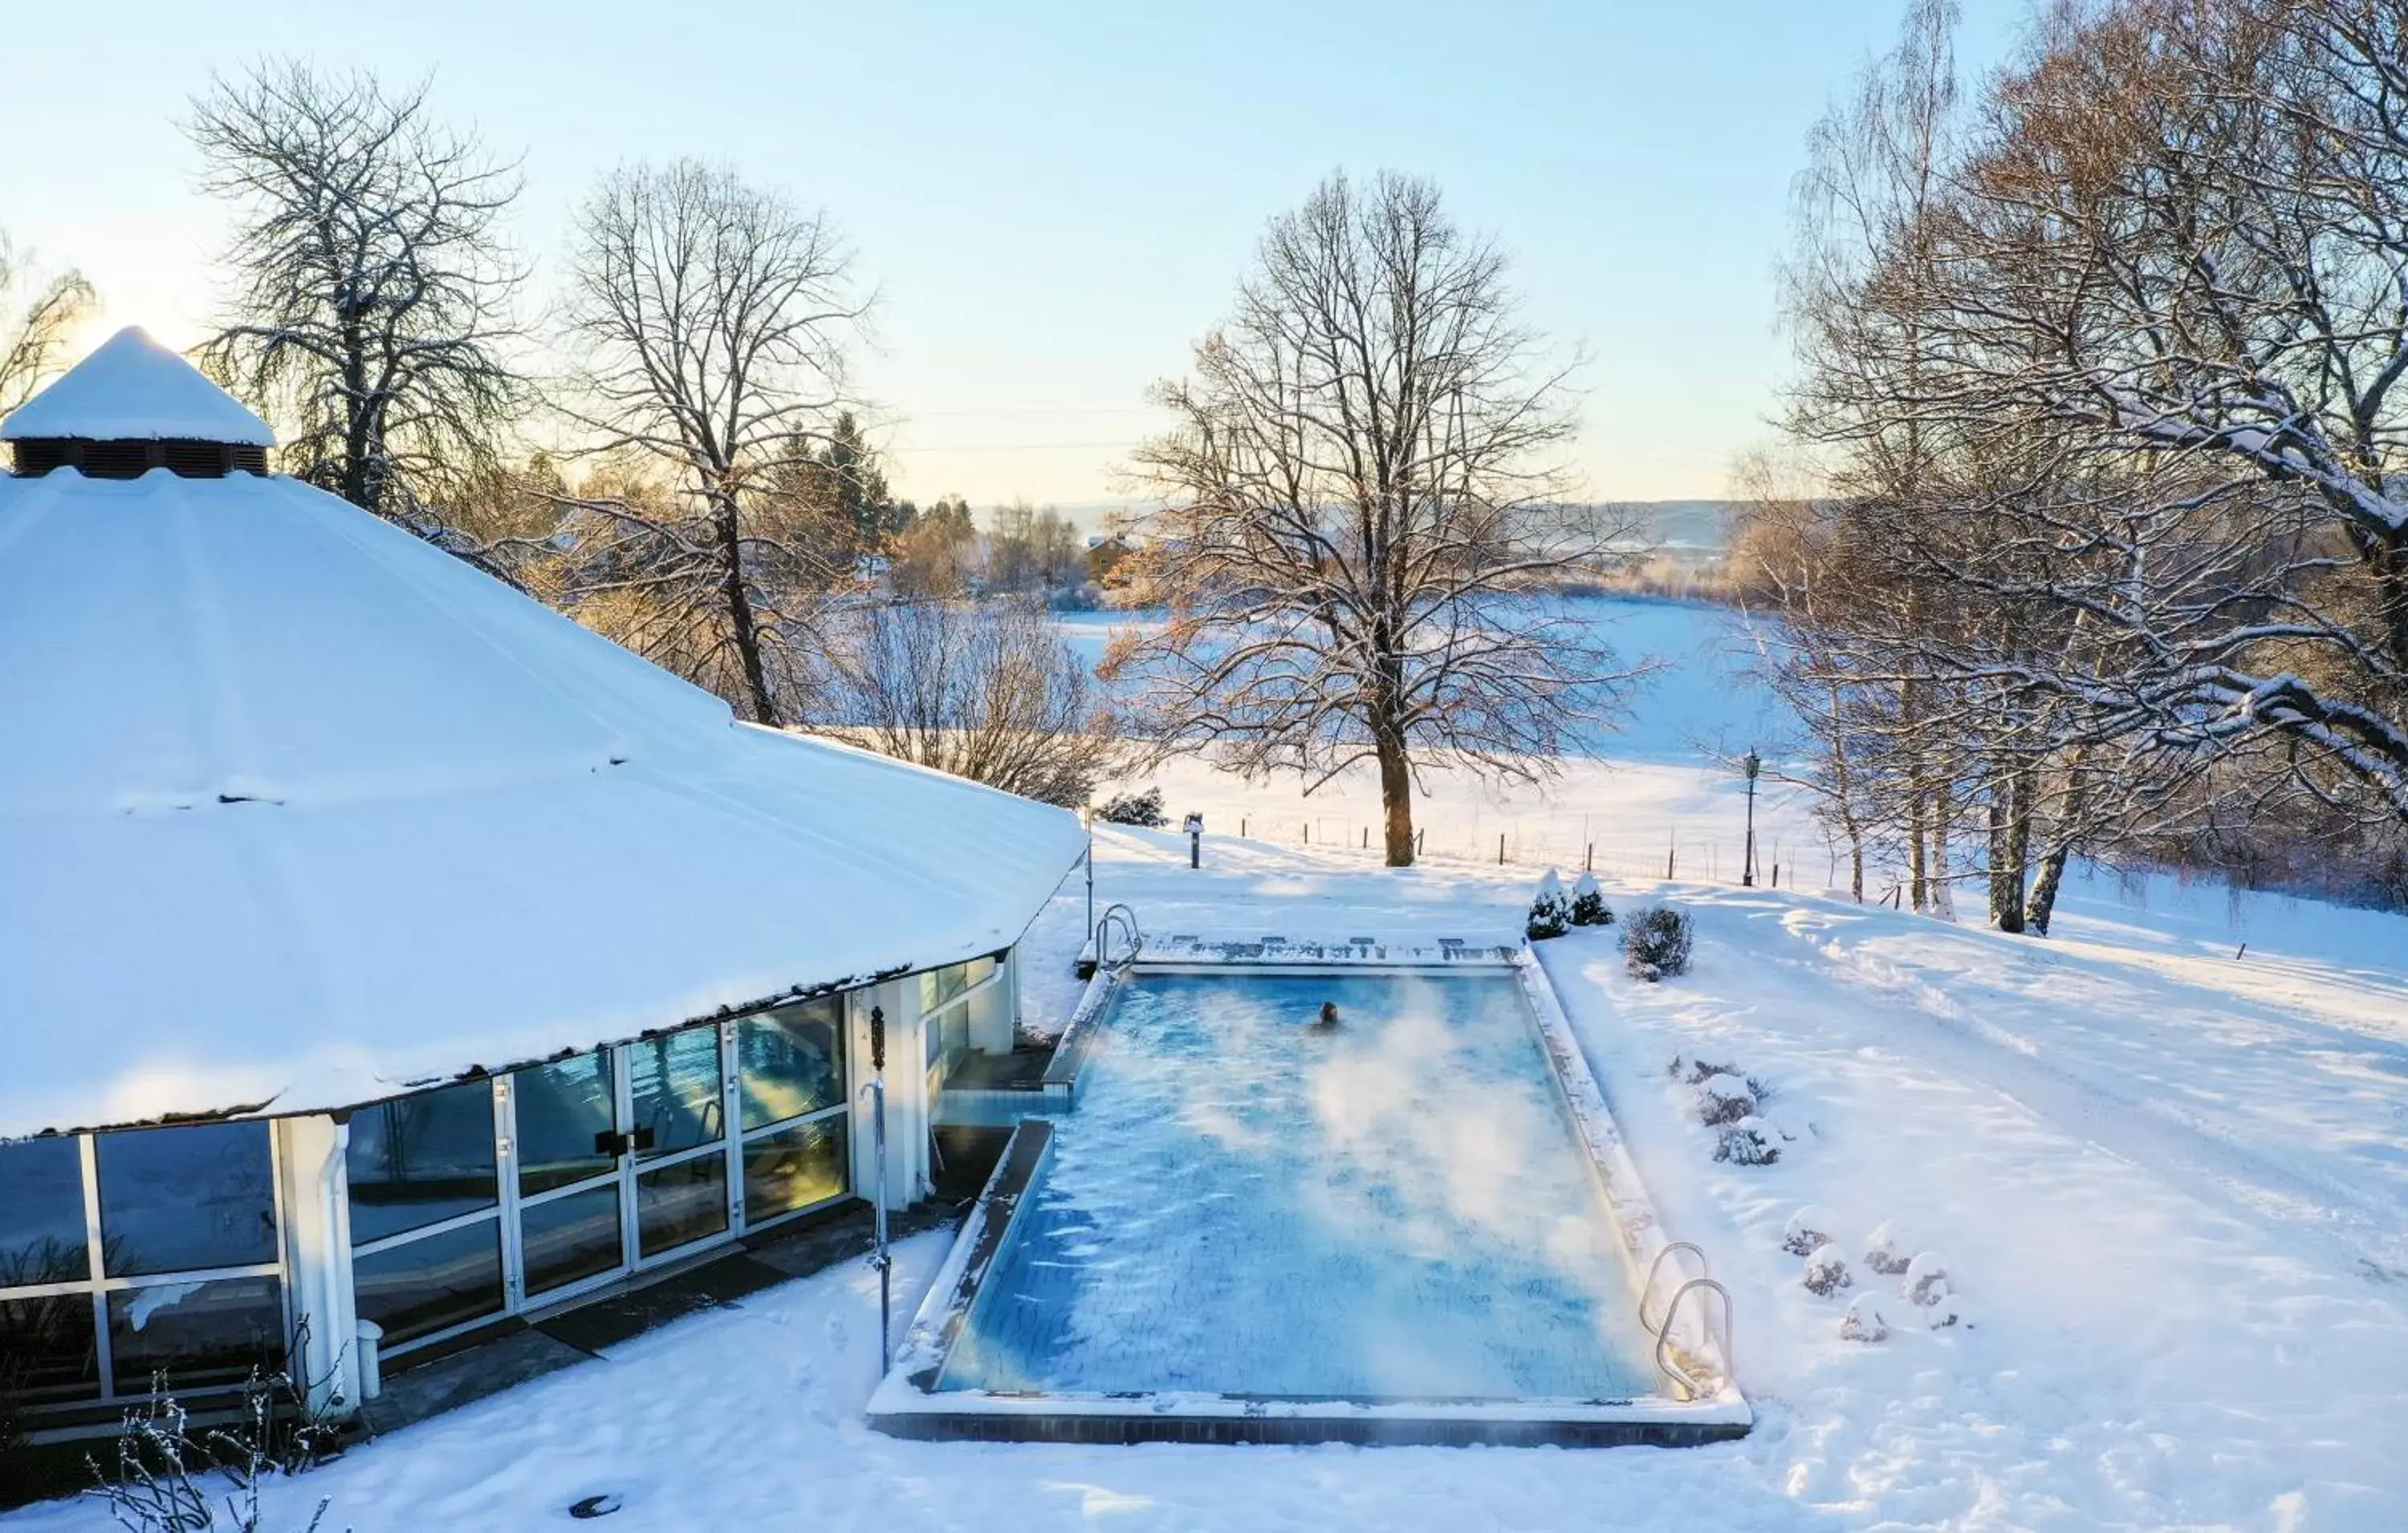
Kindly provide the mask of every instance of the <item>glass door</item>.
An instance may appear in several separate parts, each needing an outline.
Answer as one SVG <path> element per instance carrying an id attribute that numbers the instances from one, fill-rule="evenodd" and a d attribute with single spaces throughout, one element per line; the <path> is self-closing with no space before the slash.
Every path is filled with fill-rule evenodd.
<path id="1" fill-rule="evenodd" d="M 624 1190 L 629 1136 L 620 1126 L 624 1115 L 610 1051 L 601 1050 L 515 1072 L 503 1084 L 514 1112 L 512 1144 L 516 1186 L 512 1276 L 523 1302 L 549 1301 L 623 1270 L 629 1259 Z"/>
<path id="2" fill-rule="evenodd" d="M 633 1232 L 636 1258 L 639 1264 L 672 1255 L 695 1243 L 726 1234 L 731 1226 L 728 1155 L 728 1096 L 720 1026 L 705 1024 L 624 1045 L 628 1082 L 628 1130 L 632 1139 Z"/>

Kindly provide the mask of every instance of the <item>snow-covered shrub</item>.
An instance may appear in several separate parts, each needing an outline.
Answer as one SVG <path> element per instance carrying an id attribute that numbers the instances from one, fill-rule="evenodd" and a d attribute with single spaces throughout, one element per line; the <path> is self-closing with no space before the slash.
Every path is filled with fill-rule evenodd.
<path id="1" fill-rule="evenodd" d="M 1803 1278 L 1805 1288 L 1819 1297 L 1828 1297 L 1854 1285 L 1854 1280 L 1844 1256 L 1835 1244 L 1826 1242 L 1812 1252 L 1806 1258 Z"/>
<path id="2" fill-rule="evenodd" d="M 1713 1157 L 1714 1161 L 1749 1166 L 1772 1164 L 1779 1159 L 1780 1150 L 1770 1139 L 1760 1119 L 1750 1116 L 1721 1126 Z"/>
<path id="3" fill-rule="evenodd" d="M 1874 1272 L 1886 1276 L 1899 1276 L 1907 1271 L 1911 1260 L 1900 1248 L 1904 1244 L 1893 1221 L 1884 1221 L 1868 1237 L 1864 1263 Z"/>
<path id="4" fill-rule="evenodd" d="M 1142 793 L 1121 794 L 1109 799 L 1096 809 L 1096 817 L 1107 823 L 1148 828 L 1162 828 L 1168 824 L 1164 806 L 1164 795 L 1159 787 L 1150 787 Z"/>
<path id="5" fill-rule="evenodd" d="M 1541 879 L 1527 919 L 1526 937 L 1533 941 L 1560 937 L 1568 932 L 1572 923 L 1571 902 L 1565 893 L 1556 870 L 1550 867 Z"/>
<path id="6" fill-rule="evenodd" d="M 1570 924 L 1575 926 L 1600 926 L 1612 924 L 1614 917 L 1592 874 L 1584 871 L 1574 885 L 1570 907 Z"/>
<path id="7" fill-rule="evenodd" d="M 1926 1252 L 1917 1254 L 1910 1263 L 1903 1277 L 1901 1292 L 1908 1300 L 1915 1305 L 1927 1307 L 1938 1304 L 1951 1294 L 1951 1286 L 1943 1260 L 1937 1253 Z"/>
<path id="8" fill-rule="evenodd" d="M 1837 1223 L 1826 1211 L 1809 1204 L 1797 1210 L 1784 1226 L 1782 1246 L 1784 1251 L 1794 1255 L 1806 1256 L 1833 1239 L 1828 1232 Z"/>
<path id="9" fill-rule="evenodd" d="M 1757 1098 L 1748 1083 L 1733 1073 L 1716 1072 L 1698 1081 L 1692 1087 L 1694 1110 L 1700 1123 L 1708 1126 L 1718 1126 L 1753 1116 L 1756 1111 Z"/>
<path id="10" fill-rule="evenodd" d="M 1878 1298 L 1870 1291 L 1858 1295 L 1851 1300 L 1842 1320 L 1840 1334 L 1843 1340 L 1870 1343 L 1885 1340 L 1889 1334 L 1889 1327 Z"/>
<path id="11" fill-rule="evenodd" d="M 1687 971 L 1692 938 L 1690 918 L 1676 907 L 1663 905 L 1641 908 L 1622 924 L 1622 944 L 1629 972 L 1649 983 Z"/>

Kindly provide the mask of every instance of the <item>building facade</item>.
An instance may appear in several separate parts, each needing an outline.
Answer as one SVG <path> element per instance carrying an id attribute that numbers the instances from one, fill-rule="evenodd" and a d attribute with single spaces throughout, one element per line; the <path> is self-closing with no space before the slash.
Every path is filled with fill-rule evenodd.
<path id="1" fill-rule="evenodd" d="M 268 429 L 178 358 L 128 331 L 0 425 L 18 468 L 0 487 L 0 734 L 19 744 L 0 761 L 0 1389 L 37 1437 L 107 1426 L 161 1379 L 191 1404 L 286 1366 L 321 1411 L 354 1407 L 380 1365 L 593 1297 L 881 1190 L 899 1205 L 927 1188 L 937 1093 L 960 1059 L 1011 1049 L 1019 1008 L 1014 944 L 1085 846 L 1074 816 L 859 752 L 739 724 L 721 705 L 446 554 L 265 466 Z M 886 1158 L 876 1161 L 867 1113 L 883 1095 Z"/>

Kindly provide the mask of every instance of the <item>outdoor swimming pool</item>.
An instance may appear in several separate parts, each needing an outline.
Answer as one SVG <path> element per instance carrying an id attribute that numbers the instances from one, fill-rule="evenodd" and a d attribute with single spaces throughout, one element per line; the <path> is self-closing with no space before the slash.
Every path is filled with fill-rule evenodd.
<path id="1" fill-rule="evenodd" d="M 1573 1125 L 1519 975 L 1503 966 L 1430 970 L 1144 972 L 1123 978 L 1088 1048 L 1070 1112 L 1025 1125 L 958 1255 L 955 1292 L 934 1294 L 873 1418 L 888 1429 L 931 1429 L 933 1416 L 996 1408 L 1027 1428 L 1042 1405 L 1162 1418 L 1380 1415 L 1636 1419 L 1657 1394 L 1651 1337 L 1641 1330 L 1623 1234 Z M 958 1420 L 940 1435 L 1096 1435 L 964 1428 Z M 1339 1008 L 1336 1028 L 1313 1026 L 1325 1000 Z"/>
<path id="2" fill-rule="evenodd" d="M 948 1360 L 939 1388 L 1065 1391 L 1188 1391 L 1339 1397 L 1619 1398 L 1647 1392 L 1649 1372 L 1604 1209 L 1574 1155 L 1511 977 L 1344 974 L 1312 980 L 1184 975 L 1145 977 L 1126 987 L 1080 1080 L 1077 1110 L 1056 1129 L 1052 1155 Z M 1326 1033 L 1312 1026 L 1323 1000 L 1335 1001 L 1341 1022 Z"/>

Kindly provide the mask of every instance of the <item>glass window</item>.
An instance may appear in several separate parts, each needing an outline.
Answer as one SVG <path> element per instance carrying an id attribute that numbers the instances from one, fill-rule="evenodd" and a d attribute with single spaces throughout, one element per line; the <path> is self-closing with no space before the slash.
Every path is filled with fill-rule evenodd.
<path id="1" fill-rule="evenodd" d="M 515 1072 L 512 1078 L 521 1192 L 530 1195 L 589 1179 L 612 1170 L 616 1157 L 596 1149 L 596 1136 L 615 1130 L 615 1099 L 608 1051 L 596 1052 Z"/>
<path id="2" fill-rule="evenodd" d="M 638 1153 L 647 1157 L 690 1149 L 721 1138 L 724 1130 L 717 1025 L 708 1024 L 638 1041 L 628 1048 L 634 1125 L 639 1135 L 648 1128 L 652 1142 Z"/>
<path id="3" fill-rule="evenodd" d="M 639 1249 L 646 1257 L 726 1229 L 728 1217 L 724 1154 L 708 1154 L 638 1176 L 637 1202 Z"/>
<path id="4" fill-rule="evenodd" d="M 835 1105 L 843 1100 L 844 1085 L 841 1001 L 830 996 L 742 1019 L 738 1024 L 738 1042 L 744 1128 L 749 1130 Z"/>
<path id="5" fill-rule="evenodd" d="M 88 1291 L 35 1298 L 0 1301 L 0 1390 L 27 1403 L 48 1403 L 94 1397 L 99 1394 L 93 1297 Z"/>
<path id="6" fill-rule="evenodd" d="M 150 1391 L 155 1375 L 165 1374 L 170 1387 L 188 1388 L 242 1382 L 256 1368 L 271 1371 L 280 1367 L 286 1351 L 280 1287 L 276 1278 L 261 1276 L 202 1282 L 161 1283 L 109 1293 L 108 1301 L 114 1383 L 120 1393 L 141 1395 Z"/>
<path id="7" fill-rule="evenodd" d="M 269 1263 L 277 1259 L 277 1235 L 267 1125 L 243 1121 L 98 1135 L 96 1144 L 105 1267 L 112 1276 L 132 1276 Z"/>
<path id="8" fill-rule="evenodd" d="M 838 1196 L 849 1189 L 845 1120 L 840 1115 L 764 1135 L 746 1143 L 743 1153 L 744 1198 L 748 1221 L 758 1223 Z"/>
<path id="9" fill-rule="evenodd" d="M 0 1289 L 90 1279 L 80 1153 L 78 1140 L 72 1137 L 41 1139 L 0 1144 Z"/>
<path id="10" fill-rule="evenodd" d="M 495 1139 L 490 1082 L 477 1081 L 382 1102 L 352 1115 L 347 1153 L 352 1243 L 358 1245 L 494 1206 L 497 1198 Z"/>
<path id="11" fill-rule="evenodd" d="M 523 1207 L 521 1211 L 521 1252 L 526 1292 L 534 1296 L 617 1268 L 624 1264 L 619 1183 L 614 1183 Z"/>
<path id="12" fill-rule="evenodd" d="M 384 1328 L 383 1344 L 390 1345 L 500 1311 L 505 1303 L 498 1223 L 489 1219 L 408 1241 L 381 1252 L 354 1256 L 352 1268 L 358 1314 Z"/>
<path id="13" fill-rule="evenodd" d="M 933 1011 L 964 992 L 969 984 L 968 965 L 955 965 L 922 973 L 919 977 L 921 1010 L 924 1014 Z"/>

